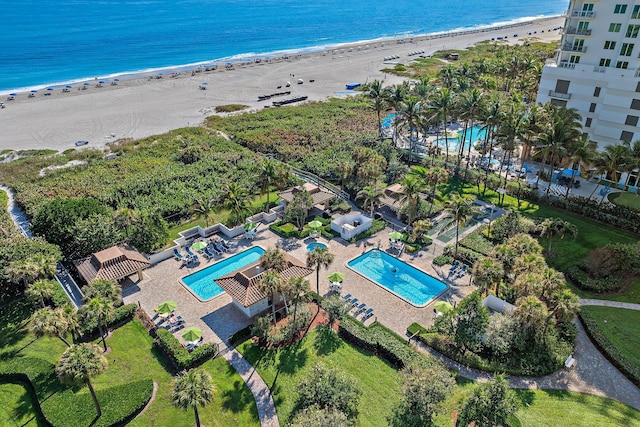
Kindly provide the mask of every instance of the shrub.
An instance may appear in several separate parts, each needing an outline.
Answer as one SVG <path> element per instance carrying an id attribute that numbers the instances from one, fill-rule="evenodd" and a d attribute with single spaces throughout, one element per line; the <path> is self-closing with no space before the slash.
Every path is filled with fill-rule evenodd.
<path id="1" fill-rule="evenodd" d="M 479 231 L 475 231 L 464 238 L 460 241 L 460 245 L 467 248 L 484 255 L 489 255 L 492 250 L 494 246 L 492 242 L 485 238 Z"/>
<path id="2" fill-rule="evenodd" d="M 163 329 L 156 329 L 157 338 L 156 343 L 172 360 L 179 370 L 184 370 L 197 366 L 216 355 L 218 351 L 218 347 L 216 343 L 209 343 L 201 345 L 195 349 L 190 353 L 170 331 Z"/>
<path id="3" fill-rule="evenodd" d="M 113 318 L 108 323 L 109 328 L 117 327 L 133 319 L 138 309 L 137 304 L 133 303 L 131 304 L 124 305 L 115 309 L 115 313 Z M 99 328 L 94 318 L 92 322 L 86 322 L 81 325 L 81 331 L 84 340 L 94 339 L 99 333 Z"/>
<path id="4" fill-rule="evenodd" d="M 218 113 L 229 113 L 243 110 L 250 107 L 246 106 L 248 105 L 238 104 L 227 104 L 225 105 L 216 106 L 214 110 Z"/>
<path id="5" fill-rule="evenodd" d="M 609 360 L 626 376 L 637 386 L 640 387 L 640 368 L 633 363 L 621 352 L 612 344 L 598 326 L 596 321 L 588 311 L 581 311 L 578 316 L 582 322 L 587 333 L 596 346 L 605 356 Z"/>
<path id="6" fill-rule="evenodd" d="M 466 248 L 462 246 L 459 246 L 458 249 L 457 259 L 467 264 L 472 265 L 477 261 L 485 256 L 473 250 Z M 453 246 L 446 246 L 444 252 L 445 255 L 453 256 L 455 250 Z"/>
<path id="7" fill-rule="evenodd" d="M 454 260 L 454 258 L 450 255 L 443 255 L 445 254 L 437 256 L 432 260 L 433 264 L 440 267 L 445 265 L 448 264 L 453 264 Z"/>
<path id="8" fill-rule="evenodd" d="M 236 332 L 229 337 L 229 340 L 230 344 L 234 346 L 245 341 L 250 338 L 253 334 L 252 333 L 253 325 L 250 325 Z"/>
<path id="9" fill-rule="evenodd" d="M 607 293 L 620 291 L 624 285 L 624 283 L 620 277 L 612 276 L 601 278 L 594 278 L 590 277 L 581 269 L 577 266 L 572 266 L 566 272 L 567 276 L 575 285 L 584 290 L 597 293 Z"/>
<path id="10" fill-rule="evenodd" d="M 356 241 L 363 239 L 368 238 L 372 236 L 386 227 L 386 222 L 382 220 L 373 220 L 370 228 L 355 236 L 354 236 L 353 240 Z"/>

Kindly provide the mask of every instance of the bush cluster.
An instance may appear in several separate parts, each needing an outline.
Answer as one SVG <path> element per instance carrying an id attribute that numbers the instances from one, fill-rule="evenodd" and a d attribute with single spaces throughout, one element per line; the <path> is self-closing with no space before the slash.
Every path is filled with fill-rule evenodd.
<path id="1" fill-rule="evenodd" d="M 440 267 L 445 265 L 448 264 L 453 264 L 454 260 L 453 256 L 444 254 L 438 256 L 433 259 L 433 264 Z"/>
<path id="2" fill-rule="evenodd" d="M 592 278 L 578 266 L 572 266 L 566 272 L 567 276 L 575 285 L 584 290 L 597 293 L 607 293 L 620 291 L 624 285 L 624 283 L 620 277 L 614 276 L 609 276 L 601 278 Z"/>
<path id="3" fill-rule="evenodd" d="M 114 317 L 108 322 L 108 327 L 113 327 L 118 326 L 131 320 L 135 315 L 138 309 L 137 304 L 133 303 L 121 306 L 115 309 Z M 99 333 L 99 329 L 94 317 L 91 322 L 86 322 L 81 325 L 81 332 L 85 340 L 89 340 L 95 338 Z"/>
<path id="4" fill-rule="evenodd" d="M 459 245 L 458 250 L 457 259 L 467 264 L 472 265 L 480 259 L 485 257 L 484 255 L 471 249 Z M 454 246 L 447 246 L 444 250 L 444 255 L 448 255 L 453 257 L 455 250 Z"/>
<path id="5" fill-rule="evenodd" d="M 484 255 L 489 255 L 494 248 L 494 244 L 486 238 L 478 231 L 477 231 L 470 234 L 464 238 L 460 242 L 460 246 L 464 247 Z"/>
<path id="6" fill-rule="evenodd" d="M 579 317 L 587 333 L 598 349 L 628 378 L 637 386 L 640 387 L 640 368 L 633 363 L 609 341 L 607 337 L 598 326 L 596 321 L 588 311 L 580 311 Z"/>
<path id="7" fill-rule="evenodd" d="M 207 360 L 215 356 L 218 352 L 218 345 L 215 343 L 207 343 L 199 346 L 190 353 L 172 333 L 164 329 L 157 329 L 156 334 L 157 338 L 156 343 L 170 358 L 178 368 L 180 370 L 188 369 L 199 365 L 203 363 Z"/>
<path id="8" fill-rule="evenodd" d="M 353 237 L 353 242 L 368 238 L 372 236 L 386 227 L 386 222 L 382 220 L 372 220 L 372 226 L 368 229 L 360 233 Z"/>
<path id="9" fill-rule="evenodd" d="M 585 197 L 569 197 L 569 199 L 563 199 L 553 200 L 548 203 L 552 206 L 563 208 L 581 215 L 612 226 L 627 229 L 640 234 L 640 213 L 624 207 L 612 204 L 600 204 L 598 198 L 592 199 L 588 199 Z"/>

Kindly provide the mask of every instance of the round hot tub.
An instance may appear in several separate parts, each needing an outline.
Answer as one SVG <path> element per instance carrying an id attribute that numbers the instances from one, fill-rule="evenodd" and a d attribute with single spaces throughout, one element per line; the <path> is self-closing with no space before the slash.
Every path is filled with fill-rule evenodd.
<path id="1" fill-rule="evenodd" d="M 307 245 L 307 250 L 308 252 L 312 252 L 317 248 L 327 248 L 327 245 L 326 245 L 322 243 L 315 242 Z"/>

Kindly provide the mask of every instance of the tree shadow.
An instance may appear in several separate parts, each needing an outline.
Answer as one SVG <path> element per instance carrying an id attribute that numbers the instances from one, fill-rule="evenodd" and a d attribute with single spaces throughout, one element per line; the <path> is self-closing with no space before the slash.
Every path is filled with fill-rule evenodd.
<path id="1" fill-rule="evenodd" d="M 328 355 L 334 352 L 343 345 L 343 341 L 339 337 L 337 333 L 330 327 L 326 325 L 317 325 L 316 328 L 316 334 L 314 344 L 314 348 L 317 354 L 321 356 Z"/>
<path id="2" fill-rule="evenodd" d="M 247 407 L 251 405 L 254 401 L 254 398 L 249 388 L 245 386 L 243 381 L 234 381 L 232 389 L 226 390 L 222 393 L 222 407 L 234 413 L 239 413 L 245 411 Z"/>
<path id="3" fill-rule="evenodd" d="M 293 374 L 305 365 L 308 359 L 308 349 L 302 347 L 302 341 L 296 341 L 290 345 L 281 349 L 280 349 L 278 357 L 278 374 L 281 372 L 289 374 Z"/>

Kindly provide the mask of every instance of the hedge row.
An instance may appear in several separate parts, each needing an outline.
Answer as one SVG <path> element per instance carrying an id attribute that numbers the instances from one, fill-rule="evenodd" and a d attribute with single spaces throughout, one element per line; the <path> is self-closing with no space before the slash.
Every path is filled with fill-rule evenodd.
<path id="1" fill-rule="evenodd" d="M 585 272 L 577 266 L 572 266 L 566 272 L 567 276 L 576 286 L 584 290 L 599 293 L 607 293 L 620 291 L 624 285 L 624 283 L 620 277 L 616 276 L 612 276 L 601 278 L 593 278 L 588 276 L 586 272 Z"/>
<path id="2" fill-rule="evenodd" d="M 179 370 L 183 370 L 200 365 L 209 359 L 214 357 L 218 352 L 218 345 L 215 343 L 209 343 L 201 345 L 196 348 L 190 353 L 172 333 L 165 329 L 160 328 L 156 330 L 157 339 L 155 342 L 169 357 L 174 363 Z"/>
<path id="3" fill-rule="evenodd" d="M 640 368 L 634 364 L 621 352 L 615 347 L 598 326 L 596 321 L 587 310 L 581 310 L 578 315 L 584 326 L 585 330 L 595 345 L 605 356 L 616 367 L 630 380 L 637 386 L 640 387 Z"/>
<path id="4" fill-rule="evenodd" d="M 385 228 L 387 223 L 382 220 L 372 220 L 372 226 L 368 229 L 358 234 L 352 238 L 353 242 L 358 241 L 372 236 Z"/>
<path id="5" fill-rule="evenodd" d="M 494 244 L 486 238 L 479 232 L 474 232 L 463 238 L 459 243 L 461 247 L 462 246 L 484 255 L 488 256 L 494 248 Z"/>
<path id="6" fill-rule="evenodd" d="M 115 309 L 115 313 L 114 316 L 108 324 L 109 328 L 117 327 L 132 320 L 138 309 L 138 305 L 134 303 L 123 305 Z M 99 335 L 99 329 L 97 323 L 92 322 L 90 323 L 84 323 L 81 327 L 81 332 L 83 336 L 83 340 L 86 341 L 92 340 Z"/>
<path id="7" fill-rule="evenodd" d="M 458 253 L 456 258 L 462 262 L 469 265 L 474 265 L 476 261 L 480 259 L 485 258 L 485 255 L 468 248 L 458 245 Z M 445 246 L 444 255 L 448 255 L 452 256 L 455 252 L 455 248 L 453 245 Z"/>
<path id="8" fill-rule="evenodd" d="M 339 325 L 339 334 L 342 339 L 356 346 L 371 352 L 388 361 L 399 369 L 411 364 L 418 363 L 427 363 L 427 359 L 413 350 L 404 340 L 375 322 L 371 327 L 367 328 L 359 322 L 351 318 L 344 318 Z"/>

